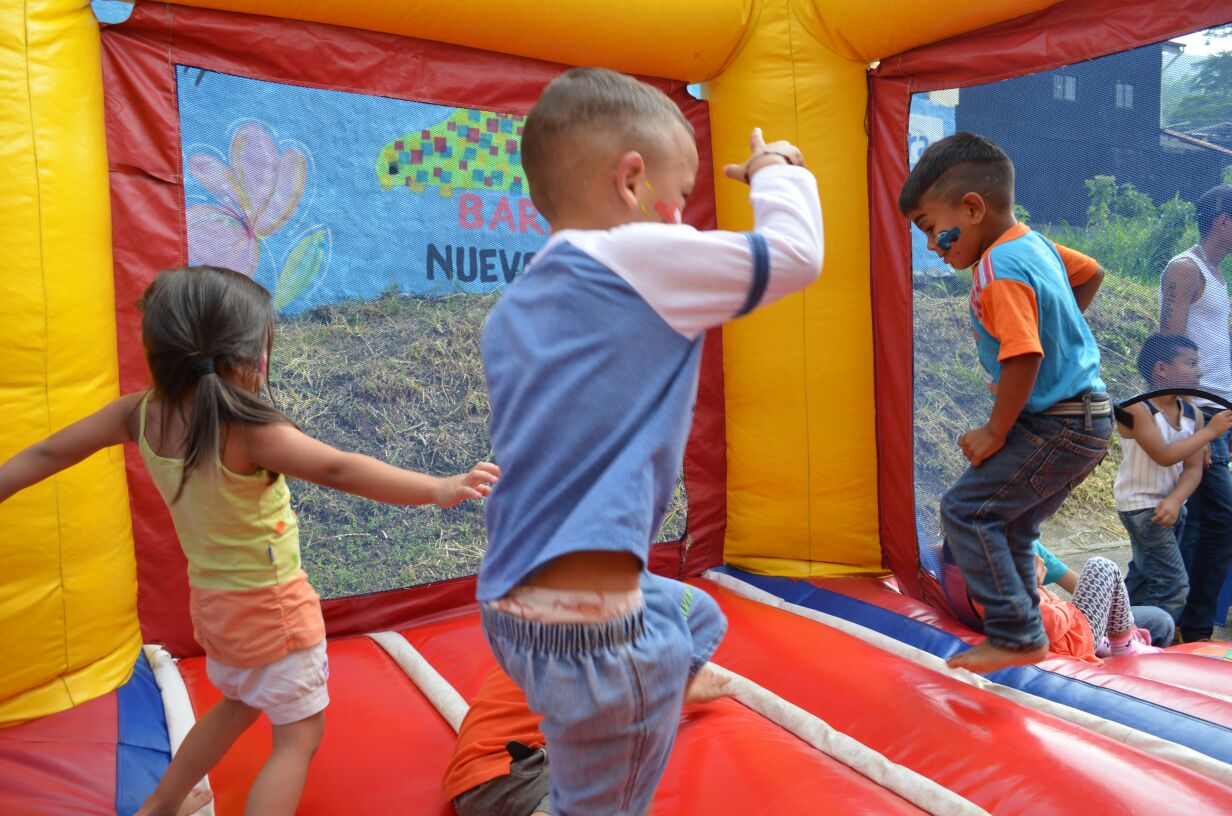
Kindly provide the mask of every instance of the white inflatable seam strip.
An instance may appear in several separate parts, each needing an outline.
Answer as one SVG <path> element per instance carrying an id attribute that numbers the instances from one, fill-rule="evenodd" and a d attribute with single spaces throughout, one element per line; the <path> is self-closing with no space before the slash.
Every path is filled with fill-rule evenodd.
<path id="1" fill-rule="evenodd" d="M 148 644 L 142 647 L 150 665 L 163 703 L 171 754 L 175 755 L 183 741 L 195 723 L 196 719 L 186 686 L 172 656 L 160 646 Z M 195 812 L 195 816 L 215 816 L 213 800 Z M 196 786 L 209 792 L 209 781 L 207 775 Z"/>
<path id="2" fill-rule="evenodd" d="M 911 769 L 893 762 L 883 755 L 831 726 L 822 719 L 743 677 L 711 663 L 711 667 L 721 674 L 731 678 L 726 688 L 727 693 L 746 707 L 798 737 L 806 743 L 923 810 L 935 816 L 987 816 L 988 812 L 949 789 Z"/>
<path id="3" fill-rule="evenodd" d="M 977 688 L 1071 723 L 1164 760 L 1181 766 L 1227 785 L 1232 785 L 1232 766 L 1188 747 L 1069 706 L 993 682 L 982 676 L 960 669 L 951 669 L 942 658 L 855 623 L 823 612 L 787 602 L 781 598 L 729 575 L 707 570 L 703 577 L 743 597 L 813 620 L 862 640 L 883 650 Z"/>
<path id="4" fill-rule="evenodd" d="M 466 702 L 461 696 L 401 634 L 391 631 L 382 631 L 368 634 L 402 669 L 442 716 L 455 732 L 459 730 L 462 720 L 469 708 Z"/>

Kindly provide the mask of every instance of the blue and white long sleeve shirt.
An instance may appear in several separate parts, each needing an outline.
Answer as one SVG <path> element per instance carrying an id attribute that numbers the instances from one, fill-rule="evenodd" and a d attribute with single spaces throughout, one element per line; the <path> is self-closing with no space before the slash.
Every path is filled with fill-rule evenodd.
<path id="1" fill-rule="evenodd" d="M 754 174 L 750 196 L 756 222 L 753 232 L 699 231 L 683 224 L 635 223 L 604 231 L 557 231 L 490 313 L 483 332 L 482 349 L 491 404 L 490 435 L 502 476 L 486 503 L 488 549 L 479 573 L 478 600 L 499 599 L 553 559 L 572 552 L 591 550 L 632 552 L 645 566 L 649 548 L 670 503 L 691 423 L 704 331 L 807 286 L 819 276 L 822 259 L 822 220 L 816 182 L 808 170 L 774 165 Z"/>

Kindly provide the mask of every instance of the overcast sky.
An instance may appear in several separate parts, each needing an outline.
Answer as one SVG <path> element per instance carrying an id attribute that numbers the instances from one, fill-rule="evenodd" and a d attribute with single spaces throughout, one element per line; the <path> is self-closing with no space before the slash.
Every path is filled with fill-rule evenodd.
<path id="1" fill-rule="evenodd" d="M 1199 32 L 1175 38 L 1174 41 L 1182 43 L 1186 46 L 1185 53 L 1189 55 L 1202 56 L 1222 51 L 1232 50 L 1232 37 L 1209 38 L 1205 32 Z"/>

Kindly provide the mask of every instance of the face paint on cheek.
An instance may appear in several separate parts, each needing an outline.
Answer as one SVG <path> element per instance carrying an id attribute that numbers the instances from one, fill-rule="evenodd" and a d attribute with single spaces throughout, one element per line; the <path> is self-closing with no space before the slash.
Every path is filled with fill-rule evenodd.
<path id="1" fill-rule="evenodd" d="M 669 204 L 661 200 L 655 202 L 654 207 L 655 211 L 663 222 L 667 223 L 676 224 L 682 223 L 682 214 L 680 208 Z"/>

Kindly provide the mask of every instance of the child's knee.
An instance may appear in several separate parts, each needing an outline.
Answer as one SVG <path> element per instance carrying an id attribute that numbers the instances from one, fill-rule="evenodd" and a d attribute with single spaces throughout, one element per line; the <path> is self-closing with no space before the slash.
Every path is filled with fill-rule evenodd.
<path id="1" fill-rule="evenodd" d="M 227 717 L 237 722 L 246 722 L 252 725 L 261 715 L 261 710 L 248 705 L 238 700 L 224 697 L 217 705 L 220 710 L 224 712 Z"/>
<path id="2" fill-rule="evenodd" d="M 1120 571 L 1118 566 L 1108 558 L 1100 556 L 1094 556 L 1087 561 L 1087 568 L 1092 570 L 1096 574 L 1113 576 L 1120 579 Z"/>
<path id="3" fill-rule="evenodd" d="M 294 750 L 310 754 L 315 752 L 323 737 L 325 722 L 324 710 L 303 719 L 289 724 L 275 726 L 273 730 L 275 749 L 280 748 Z"/>
<path id="4" fill-rule="evenodd" d="M 943 526 L 961 525 L 969 521 L 970 513 L 963 510 L 962 502 L 954 495 L 953 491 L 947 491 L 942 497 L 939 503 L 939 512 Z"/>

